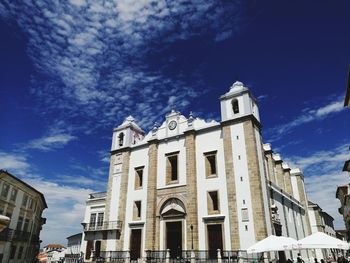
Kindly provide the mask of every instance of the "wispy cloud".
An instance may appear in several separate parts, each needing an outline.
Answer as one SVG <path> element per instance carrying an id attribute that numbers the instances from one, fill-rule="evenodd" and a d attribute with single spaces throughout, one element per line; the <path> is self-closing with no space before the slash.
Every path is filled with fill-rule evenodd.
<path id="1" fill-rule="evenodd" d="M 0 151 L 0 168 L 8 170 L 10 173 L 24 181 L 39 191 L 44 194 L 48 207 L 44 212 L 43 216 L 47 218 L 47 222 L 43 227 L 41 234 L 41 239 L 45 241 L 44 245 L 48 243 L 60 243 L 65 242 L 67 236 L 80 232 L 85 209 L 85 202 L 89 193 L 105 189 L 105 183 L 101 178 L 97 179 L 93 179 L 83 176 L 77 176 L 74 180 L 74 177 L 65 175 L 59 180 L 45 178 L 35 171 L 30 159 L 21 153 L 11 153 Z"/>
<path id="2" fill-rule="evenodd" d="M 285 123 L 286 124 L 279 125 L 268 130 L 267 133 L 271 135 L 270 137 L 270 141 L 275 141 L 279 139 L 284 135 L 291 132 L 294 129 L 304 124 L 314 121 L 320 120 L 339 112 L 344 109 L 343 104 L 343 98 L 338 98 L 328 103 L 328 104 L 318 108 L 309 109 L 309 108 L 302 110 L 302 114 L 289 122 Z"/>
<path id="3" fill-rule="evenodd" d="M 85 201 L 90 193 L 95 191 L 91 189 L 82 187 L 76 187 L 69 185 L 59 184 L 40 177 L 26 180 L 25 181 L 44 194 L 46 200 L 48 205 L 48 209 L 46 209 L 43 216 L 47 218 L 47 222 L 43 227 L 41 235 L 41 239 L 45 241 L 44 245 L 48 243 L 61 243 L 68 236 L 77 233 L 81 231 L 81 223 L 83 220 L 85 208 Z"/>
<path id="4" fill-rule="evenodd" d="M 305 177 L 306 189 L 309 199 L 317 203 L 327 212 L 333 216 L 335 220 L 335 224 L 337 228 L 344 228 L 343 220 L 341 216 L 338 212 L 338 207 L 340 207 L 340 202 L 335 197 L 336 190 L 338 185 L 349 183 L 349 177 L 344 173 L 342 173 L 342 167 L 345 160 L 349 159 L 350 154 L 348 148 L 348 144 L 344 144 L 334 148 L 334 149 L 315 152 L 306 156 L 291 156 L 285 160 L 294 167 L 299 167 L 303 169 Z"/>
<path id="5" fill-rule="evenodd" d="M 103 191 L 106 189 L 107 185 L 107 180 L 103 180 L 103 179 L 107 179 L 107 175 L 106 173 L 106 177 L 97 179 L 85 176 L 63 175 L 62 174 L 59 178 L 60 183 L 68 185 L 82 186 L 89 187 L 94 187 L 94 189 L 98 189 L 99 191 Z"/>
<path id="6" fill-rule="evenodd" d="M 104 127 L 131 113 L 137 116 L 141 124 L 148 127 L 169 109 L 169 98 L 180 110 L 189 106 L 192 99 L 200 94 L 193 89 L 201 83 L 197 76 L 190 82 L 181 71 L 169 77 L 162 67 L 153 68 L 146 63 L 151 55 L 154 59 L 162 58 L 162 52 L 172 43 L 203 35 L 212 40 L 220 41 L 235 35 L 244 22 L 243 11 L 246 5 L 241 1 L 219 1 L 210 0 L 205 2 L 191 1 L 131 1 L 123 0 L 119 1 L 75 0 L 56 2 L 46 0 L 30 1 L 15 1 L 5 0 L 0 3 L 0 17 L 9 21 L 16 21 L 28 37 L 28 52 L 39 74 L 33 78 L 32 93 L 40 98 L 47 111 L 60 111 L 61 115 L 73 123 L 77 118 L 89 128 L 88 132 L 99 127 Z"/>
<path id="7" fill-rule="evenodd" d="M 68 134 L 53 134 L 51 135 L 43 136 L 43 137 L 36 139 L 30 141 L 21 148 L 24 149 L 36 149 L 44 151 L 47 151 L 63 147 L 64 146 L 76 138 L 75 136 Z"/>
<path id="8" fill-rule="evenodd" d="M 8 170 L 23 175 L 25 172 L 30 166 L 25 155 L 19 155 L 15 153 L 11 153 L 1 152 L 0 150 L 0 169 Z"/>

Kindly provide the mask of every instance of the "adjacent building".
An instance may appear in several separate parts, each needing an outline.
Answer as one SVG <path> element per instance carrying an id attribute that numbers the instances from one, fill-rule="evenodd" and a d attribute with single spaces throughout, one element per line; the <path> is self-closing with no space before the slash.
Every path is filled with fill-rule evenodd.
<path id="1" fill-rule="evenodd" d="M 334 218 L 326 212 L 322 210 L 322 208 L 317 204 L 311 201 L 308 201 L 308 208 L 310 220 L 311 232 L 314 233 L 318 232 L 322 232 L 334 237 L 337 237 L 337 233 L 334 229 L 334 223 L 333 225 Z M 333 251 L 334 250 L 328 249 L 315 249 L 315 254 L 316 258 L 321 259 L 326 259 L 330 255 L 334 256 L 338 254 Z"/>
<path id="2" fill-rule="evenodd" d="M 64 262 L 69 263 L 77 263 L 77 262 L 81 255 L 81 249 L 82 233 L 77 233 L 79 234 L 72 235 L 68 237 L 67 238 L 67 247 L 65 253 L 65 258 Z"/>
<path id="3" fill-rule="evenodd" d="M 216 257 L 218 248 L 221 252 L 244 250 L 258 241 L 272 234 L 287 236 L 300 239 L 312 233 L 309 222 L 303 172 L 298 169 L 293 169 L 267 144 L 263 144 L 258 104 L 250 91 L 242 83 L 237 81 L 232 86 L 228 92 L 220 97 L 221 120 L 208 122 L 192 116 L 185 117 L 180 112 L 174 111 L 165 116 L 164 122 L 147 133 L 142 130 L 131 116 L 113 131 L 108 185 L 106 193 L 91 194 L 88 199 L 83 225 L 84 230 L 81 248 L 86 261 L 115 252 L 130 251 L 131 259 L 161 255 L 161 251 L 169 249 L 170 257 L 184 256 L 183 251 L 194 250 L 206 251 L 205 255 L 210 258 Z M 280 253 L 279 257 L 296 258 L 296 252 Z"/>
<path id="4" fill-rule="evenodd" d="M 0 214 L 10 218 L 10 224 L 0 234 L 0 262 L 21 263 L 33 262 L 39 251 L 41 241 L 39 237 L 42 226 L 45 223 L 46 219 L 42 217 L 42 212 L 47 206 L 44 195 L 31 186 L 4 170 L 0 170 Z"/>

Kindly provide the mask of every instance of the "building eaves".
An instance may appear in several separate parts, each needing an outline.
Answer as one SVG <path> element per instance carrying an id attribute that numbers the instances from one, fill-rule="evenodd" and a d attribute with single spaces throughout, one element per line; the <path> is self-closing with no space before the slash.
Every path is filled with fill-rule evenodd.
<path id="1" fill-rule="evenodd" d="M 44 195 L 33 187 L 16 177 L 7 171 L 5 170 L 0 169 L 0 174 L 6 173 L 4 174 L 6 174 L 15 180 L 32 190 L 39 194 L 39 195 L 41 198 L 44 204 L 44 207 L 47 208 L 48 208 Z"/>

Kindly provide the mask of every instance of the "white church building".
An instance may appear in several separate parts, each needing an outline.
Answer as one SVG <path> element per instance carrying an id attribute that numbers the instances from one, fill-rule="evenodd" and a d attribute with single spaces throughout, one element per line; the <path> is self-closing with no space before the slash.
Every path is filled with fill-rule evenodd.
<path id="1" fill-rule="evenodd" d="M 153 256 L 163 256 L 167 248 L 171 258 L 175 258 L 187 251 L 204 251 L 205 257 L 212 258 L 217 257 L 219 248 L 222 254 L 232 251 L 244 250 L 258 241 L 272 234 L 287 236 L 300 239 L 311 233 L 307 210 L 307 203 L 302 172 L 298 169 L 291 169 L 271 148 L 270 144 L 263 144 L 261 133 L 261 126 L 258 105 L 252 94 L 242 83 L 237 81 L 232 86 L 228 92 L 220 97 L 221 111 L 221 120 L 208 122 L 191 116 L 187 118 L 174 110 L 166 116 L 164 122 L 147 133 L 140 128 L 132 117 L 126 118 L 124 122 L 113 131 L 108 184 L 106 193 L 91 194 L 88 200 L 83 225 L 84 229 L 81 249 L 87 262 L 94 257 L 114 258 L 118 255 L 130 255 L 132 260 Z M 279 257 L 296 258 L 296 252 L 280 253 Z"/>

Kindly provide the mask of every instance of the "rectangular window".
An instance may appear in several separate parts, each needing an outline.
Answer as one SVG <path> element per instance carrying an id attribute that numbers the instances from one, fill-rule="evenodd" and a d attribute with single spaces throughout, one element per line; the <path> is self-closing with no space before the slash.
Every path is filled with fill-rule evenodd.
<path id="1" fill-rule="evenodd" d="M 33 202 L 34 202 L 32 198 L 29 198 L 28 201 L 28 208 L 31 209 L 33 208 Z"/>
<path id="2" fill-rule="evenodd" d="M 23 221 L 23 217 L 20 216 L 18 219 L 16 230 L 17 230 L 21 231 L 22 229 Z"/>
<path id="3" fill-rule="evenodd" d="M 216 151 L 211 152 L 205 153 L 204 152 L 205 157 L 205 161 L 206 177 L 216 177 L 217 175 L 217 166 L 216 155 Z"/>
<path id="4" fill-rule="evenodd" d="M 16 246 L 12 245 L 11 247 L 10 254 L 10 259 L 14 259 L 16 252 Z"/>
<path id="5" fill-rule="evenodd" d="M 4 183 L 2 187 L 1 196 L 7 199 L 8 194 L 10 186 L 8 184 Z"/>
<path id="6" fill-rule="evenodd" d="M 24 194 L 23 197 L 22 202 L 22 206 L 26 207 L 28 200 L 28 196 Z"/>
<path id="7" fill-rule="evenodd" d="M 21 259 L 23 254 L 23 247 L 19 247 L 17 258 L 17 259 Z"/>
<path id="8" fill-rule="evenodd" d="M 171 154 L 167 155 L 166 170 L 166 179 L 167 183 L 173 183 L 178 181 L 178 154 L 176 153 Z"/>
<path id="9" fill-rule="evenodd" d="M 243 222 L 248 221 L 249 221 L 248 209 L 246 208 L 242 208 L 241 211 L 242 217 L 242 221 L 245 221 Z"/>
<path id="10" fill-rule="evenodd" d="M 89 229 L 94 229 L 96 224 L 96 213 L 92 213 L 90 216 L 90 225 Z"/>
<path id="11" fill-rule="evenodd" d="M 218 191 L 210 191 L 212 192 L 208 192 L 208 198 L 207 196 L 208 206 L 208 214 L 216 214 L 220 212 L 219 209 L 219 202 Z"/>
<path id="12" fill-rule="evenodd" d="M 98 227 L 101 228 L 102 228 L 103 224 L 104 217 L 104 213 L 98 213 L 97 224 Z"/>
<path id="13" fill-rule="evenodd" d="M 134 204 L 133 219 L 134 220 L 140 220 L 141 218 L 141 201 L 135 201 Z"/>
<path id="14" fill-rule="evenodd" d="M 29 232 L 29 228 L 28 230 L 29 224 L 29 219 L 25 219 L 23 229 L 24 232 Z"/>
<path id="15" fill-rule="evenodd" d="M 13 188 L 11 192 L 10 199 L 10 200 L 15 202 L 16 200 L 17 195 L 18 191 L 17 189 Z"/>
<path id="16" fill-rule="evenodd" d="M 137 189 L 142 188 L 143 182 L 143 167 L 137 167 L 139 168 L 135 168 L 135 189 Z"/>

